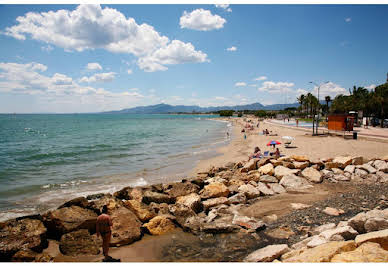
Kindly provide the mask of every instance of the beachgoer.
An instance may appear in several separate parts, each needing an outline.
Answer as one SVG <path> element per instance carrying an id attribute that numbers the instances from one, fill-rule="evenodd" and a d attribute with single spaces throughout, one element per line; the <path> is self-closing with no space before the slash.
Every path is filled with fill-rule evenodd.
<path id="1" fill-rule="evenodd" d="M 298 128 L 299 121 L 300 120 L 296 119 L 296 125 Z"/>
<path id="2" fill-rule="evenodd" d="M 227 138 L 229 138 L 229 132 L 226 132 Z"/>
<path id="3" fill-rule="evenodd" d="M 259 147 L 255 147 L 254 149 L 254 153 L 250 156 L 249 155 L 249 159 L 256 158 L 260 158 L 261 154 L 261 151 Z"/>
<path id="4" fill-rule="evenodd" d="M 111 226 L 113 225 L 110 217 L 108 214 L 108 210 L 107 205 L 104 205 L 102 209 L 102 214 L 97 218 L 96 227 L 96 232 L 98 237 L 101 235 L 103 241 L 102 246 L 103 250 L 103 254 L 106 258 L 103 260 L 108 260 L 113 259 L 108 255 L 111 236 Z"/>
<path id="5" fill-rule="evenodd" d="M 244 135 L 244 139 L 248 138 L 247 137 L 245 133 Z"/>
<path id="6" fill-rule="evenodd" d="M 279 158 L 280 157 L 280 153 L 279 148 L 276 148 L 276 150 L 274 154 L 276 158 Z"/>
<path id="7" fill-rule="evenodd" d="M 244 127 L 241 132 L 244 133 L 245 131 Z"/>
<path id="8" fill-rule="evenodd" d="M 266 131 L 266 135 L 269 135 L 269 132 L 267 128 Z"/>

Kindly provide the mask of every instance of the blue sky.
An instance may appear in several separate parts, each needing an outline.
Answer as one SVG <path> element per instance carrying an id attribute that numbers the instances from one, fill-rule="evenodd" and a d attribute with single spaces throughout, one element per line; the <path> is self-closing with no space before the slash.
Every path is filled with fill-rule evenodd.
<path id="1" fill-rule="evenodd" d="M 363 86 L 371 89 L 385 81 L 388 68 L 388 5 L 152 5 L 0 5 L 0 113 L 57 112 L 90 112 L 112 110 L 160 103 L 208 106 L 247 104 L 257 102 L 268 104 L 296 102 L 297 95 L 309 92 L 316 93 L 316 87 L 308 82 L 313 81 L 318 84 L 329 81 L 321 87 L 321 97 L 328 95 L 332 97 L 340 93 L 346 94 L 352 85 Z"/>

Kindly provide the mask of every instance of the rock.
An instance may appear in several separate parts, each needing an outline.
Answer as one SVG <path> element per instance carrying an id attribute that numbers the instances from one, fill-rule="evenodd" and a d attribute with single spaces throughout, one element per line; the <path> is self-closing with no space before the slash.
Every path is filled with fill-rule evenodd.
<path id="1" fill-rule="evenodd" d="M 339 210 L 331 207 L 326 207 L 322 212 L 328 215 L 333 216 L 338 216 L 344 213 L 344 211 L 340 209 Z"/>
<path id="2" fill-rule="evenodd" d="M 269 158 L 263 158 L 256 162 L 258 168 L 259 168 L 264 165 L 270 162 L 272 160 Z"/>
<path id="3" fill-rule="evenodd" d="M 20 250 L 14 254 L 11 261 L 14 262 L 30 262 L 34 261 L 36 256 L 38 253 L 35 252 L 29 249 L 23 249 L 21 250 Z"/>
<path id="4" fill-rule="evenodd" d="M 170 189 L 164 191 L 170 196 L 170 197 L 175 198 L 193 193 L 198 193 L 200 188 L 199 187 L 199 186 L 189 182 L 184 182 L 186 183 L 174 183 Z"/>
<path id="5" fill-rule="evenodd" d="M 341 169 L 337 168 L 332 168 L 331 170 L 334 174 L 335 175 L 342 175 L 344 173 Z"/>
<path id="6" fill-rule="evenodd" d="M 205 185 L 207 185 L 211 183 L 221 183 L 226 185 L 229 182 L 226 179 L 222 178 L 218 177 L 220 176 L 216 176 L 205 180 Z"/>
<path id="7" fill-rule="evenodd" d="M 329 170 L 323 169 L 321 172 L 323 176 L 323 178 L 330 179 L 328 178 L 333 178 L 334 174 L 333 172 Z"/>
<path id="8" fill-rule="evenodd" d="M 307 168 L 302 171 L 302 175 L 307 179 L 312 182 L 317 183 L 318 183 L 322 182 L 323 178 L 320 172 L 317 170 L 310 167 L 308 168 Z"/>
<path id="9" fill-rule="evenodd" d="M 111 217 L 113 224 L 111 228 L 112 231 L 111 246 L 119 246 L 133 243 L 141 238 L 141 223 L 138 219 L 136 215 L 131 211 L 125 207 L 119 207 L 108 213 Z"/>
<path id="10" fill-rule="evenodd" d="M 228 182 L 228 185 L 231 186 L 233 185 L 240 186 L 245 184 L 245 182 L 239 179 L 232 178 L 234 179 L 230 179 Z"/>
<path id="11" fill-rule="evenodd" d="M 260 160 L 256 159 L 253 159 L 249 160 L 241 169 L 242 174 L 244 172 L 248 172 L 254 170 L 258 169 L 257 168 L 257 162 Z"/>
<path id="12" fill-rule="evenodd" d="M 292 206 L 290 207 L 296 210 L 297 210 L 308 208 L 312 206 L 310 205 L 309 205 L 301 203 L 291 203 L 290 205 Z"/>
<path id="13" fill-rule="evenodd" d="M 384 229 L 386 230 L 377 231 L 359 235 L 355 238 L 355 242 L 358 246 L 366 242 L 372 242 L 380 244 L 383 249 L 388 250 L 388 229 Z"/>
<path id="14" fill-rule="evenodd" d="M 278 161 L 283 162 L 285 161 L 290 162 L 295 161 L 289 156 L 283 156 L 285 157 L 281 157 L 277 159 Z"/>
<path id="15" fill-rule="evenodd" d="M 355 168 L 357 168 L 353 165 L 349 165 L 347 166 L 346 166 L 344 170 L 345 172 L 354 173 L 355 172 Z"/>
<path id="16" fill-rule="evenodd" d="M 283 161 L 281 165 L 287 168 L 291 169 L 295 169 L 295 166 L 293 162 Z"/>
<path id="17" fill-rule="evenodd" d="M 292 249 L 288 252 L 284 254 L 281 256 L 281 260 L 282 262 L 292 257 L 299 255 L 307 249 L 306 245 L 305 247 L 297 249 Z"/>
<path id="18" fill-rule="evenodd" d="M 365 233 L 365 230 L 364 225 L 367 219 L 366 216 L 367 215 L 363 212 L 361 212 L 349 220 L 348 221 L 349 226 L 350 226 L 354 229 L 360 234 Z"/>
<path id="19" fill-rule="evenodd" d="M 361 169 L 364 170 L 371 174 L 374 174 L 378 171 L 375 168 L 368 164 L 364 164 L 360 166 L 358 166 L 360 170 Z"/>
<path id="20" fill-rule="evenodd" d="M 62 254 L 72 256 L 85 255 L 96 255 L 100 253 L 99 249 L 101 244 L 101 240 L 98 244 L 96 236 L 91 236 L 86 228 L 81 230 L 75 231 L 62 235 L 59 245 L 59 248 Z"/>
<path id="21" fill-rule="evenodd" d="M 160 204 L 153 202 L 149 204 L 150 210 L 154 212 L 158 215 L 165 215 L 169 214 L 169 205 L 165 203 L 160 203 Z"/>
<path id="22" fill-rule="evenodd" d="M 278 183 L 279 181 L 276 177 L 268 175 L 264 175 L 260 176 L 260 177 L 258 181 L 265 183 Z"/>
<path id="23" fill-rule="evenodd" d="M 95 213 L 100 214 L 102 209 L 104 205 L 106 205 L 108 209 L 108 211 L 110 211 L 119 207 L 119 206 L 123 206 L 123 202 L 109 194 L 107 194 L 102 197 L 94 201 L 90 202 L 88 208 L 94 211 Z"/>
<path id="24" fill-rule="evenodd" d="M 374 168 L 378 171 L 381 171 L 385 173 L 388 173 L 388 163 L 384 161 L 380 160 L 376 160 L 376 162 L 375 160 L 373 164 Z"/>
<path id="25" fill-rule="evenodd" d="M 302 162 L 309 161 L 308 157 L 304 156 L 296 155 L 292 155 L 290 158 L 298 162 Z"/>
<path id="26" fill-rule="evenodd" d="M 180 225 L 185 229 L 184 224 L 185 224 L 187 219 L 190 217 L 196 216 L 196 214 L 190 207 L 177 203 L 177 204 L 169 206 L 169 212 L 174 215 L 177 222 Z"/>
<path id="27" fill-rule="evenodd" d="M 340 174 L 332 176 L 334 177 L 332 178 L 338 181 L 350 181 L 351 179 L 351 177 L 349 173 L 348 173 L 349 175 Z"/>
<path id="28" fill-rule="evenodd" d="M 325 165 L 325 169 L 327 169 L 338 168 L 339 166 L 339 164 L 334 162 L 326 162 Z"/>
<path id="29" fill-rule="evenodd" d="M 286 192 L 285 188 L 281 185 L 277 183 L 268 183 L 268 186 L 277 194 L 285 193 Z"/>
<path id="30" fill-rule="evenodd" d="M 78 197 L 66 202 L 57 209 L 59 209 L 65 207 L 69 207 L 75 205 L 73 206 L 78 206 L 82 208 L 87 208 L 89 204 L 88 200 L 84 197 Z"/>
<path id="31" fill-rule="evenodd" d="M 335 255 L 331 260 L 331 262 L 339 263 L 350 262 L 355 262 L 359 263 L 364 262 L 388 262 L 388 251 L 382 249 L 380 245 L 377 243 L 370 242 L 366 242 L 353 251 L 345 252 Z"/>
<path id="32" fill-rule="evenodd" d="M 358 234 L 358 232 L 353 229 L 353 228 L 349 226 L 345 226 L 343 227 L 339 227 L 332 229 L 327 230 L 320 233 L 320 236 L 324 237 L 326 240 L 331 241 L 335 240 L 337 238 L 335 237 L 339 235 L 345 240 L 350 240 L 355 238 Z"/>
<path id="33" fill-rule="evenodd" d="M 283 166 L 277 166 L 275 169 L 275 175 L 279 180 L 283 177 L 289 175 L 296 174 L 301 170 L 297 169 L 290 169 Z"/>
<path id="34" fill-rule="evenodd" d="M 169 219 L 165 217 L 161 216 L 157 216 L 153 218 L 152 218 L 149 222 L 143 225 L 143 227 L 147 228 L 149 232 L 153 235 L 161 235 L 172 231 L 175 230 L 175 226 L 173 222 Z"/>
<path id="35" fill-rule="evenodd" d="M 232 216 L 226 216 L 221 218 L 213 220 L 214 221 L 203 224 L 202 229 L 204 232 L 209 233 L 230 233 L 239 230 L 240 227 L 236 225 L 232 224 Z"/>
<path id="36" fill-rule="evenodd" d="M 381 157 L 381 160 L 388 162 L 388 155 L 384 155 L 386 156 Z"/>
<path id="37" fill-rule="evenodd" d="M 0 230 L 0 261 L 9 261 L 14 254 L 19 250 L 23 249 L 26 250 L 30 249 L 37 252 L 41 252 L 45 248 L 47 247 L 47 243 L 46 234 L 47 230 L 43 224 L 40 220 L 25 218 L 27 219 L 9 221 L 4 223 L 3 227 Z"/>
<path id="38" fill-rule="evenodd" d="M 229 191 L 227 187 L 224 184 L 216 182 L 214 183 L 212 183 L 204 187 L 204 188 L 200 193 L 201 198 L 205 199 L 221 197 L 228 197 L 229 193 Z"/>
<path id="39" fill-rule="evenodd" d="M 266 183 L 259 182 L 257 185 L 257 189 L 262 193 L 260 194 L 267 195 L 274 195 L 275 193 L 272 189 L 265 184 Z"/>
<path id="40" fill-rule="evenodd" d="M 368 232 L 378 231 L 386 229 L 388 229 L 388 219 L 387 219 L 380 217 L 373 217 L 368 219 L 367 219 L 364 225 L 365 231 Z"/>
<path id="41" fill-rule="evenodd" d="M 78 206 L 72 206 L 50 211 L 43 215 L 43 222 L 48 230 L 48 234 L 52 237 L 56 239 L 60 239 L 61 235 L 69 232 L 78 230 L 83 229 L 87 229 L 91 232 L 95 232 L 96 224 L 97 214 L 91 210 L 85 209 Z"/>
<path id="42" fill-rule="evenodd" d="M 338 242 L 331 242 L 315 247 L 316 248 L 307 249 L 302 252 L 298 255 L 290 257 L 281 262 L 308 262 L 312 263 L 321 262 L 330 262 L 333 257 L 339 253 L 346 252 L 354 250 L 356 246 L 354 241 L 342 241 Z"/>
<path id="43" fill-rule="evenodd" d="M 312 187 L 305 179 L 291 174 L 292 175 L 287 175 L 282 178 L 279 184 L 283 186 L 287 191 L 291 191 L 307 189 Z"/>
<path id="44" fill-rule="evenodd" d="M 258 170 L 260 174 L 264 175 L 268 175 L 272 176 L 274 173 L 274 166 L 270 163 L 269 163 L 265 165 L 260 167 Z"/>
<path id="45" fill-rule="evenodd" d="M 336 228 L 336 224 L 334 223 L 327 223 L 329 224 L 325 224 L 317 227 L 313 230 L 313 233 L 318 234 L 319 234 L 325 231 Z"/>
<path id="46" fill-rule="evenodd" d="M 376 175 L 378 178 L 380 183 L 388 183 L 388 174 L 385 173 L 380 171 L 378 171 L 377 170 Z"/>
<path id="47" fill-rule="evenodd" d="M 203 206 L 205 211 L 207 211 L 211 208 L 215 206 L 217 206 L 223 204 L 229 204 L 228 199 L 225 197 L 221 197 L 217 198 L 212 198 L 205 201 L 203 201 Z"/>
<path id="48" fill-rule="evenodd" d="M 55 259 L 49 254 L 45 253 L 39 253 L 41 254 L 37 254 L 34 260 L 34 262 L 51 262 Z"/>
<path id="49" fill-rule="evenodd" d="M 243 216 L 235 215 L 237 216 L 234 216 L 232 223 L 236 225 L 240 226 L 247 229 L 251 229 L 255 231 L 262 229 L 266 227 L 266 225 L 263 221 L 259 220 L 257 220 L 251 217 Z"/>
<path id="50" fill-rule="evenodd" d="M 248 199 L 252 199 L 260 196 L 260 191 L 255 187 L 250 184 L 245 184 L 247 185 L 243 185 L 238 188 L 239 193 L 243 193 L 247 198 Z"/>
<path id="51" fill-rule="evenodd" d="M 269 223 L 273 223 L 277 221 L 278 219 L 277 215 L 276 214 L 272 214 L 272 215 L 265 216 L 263 217 L 263 221 L 268 224 Z"/>
<path id="52" fill-rule="evenodd" d="M 269 232 L 265 232 L 265 234 L 273 238 L 282 239 L 289 239 L 291 235 L 292 236 L 296 234 L 291 230 L 291 228 L 287 226 L 283 226 L 267 231 Z"/>
<path id="53" fill-rule="evenodd" d="M 280 245 L 270 245 L 255 251 L 249 254 L 244 260 L 244 262 L 271 262 L 275 259 L 280 258 L 280 256 L 286 253 L 290 250 L 286 244 L 282 244 Z"/>
<path id="54" fill-rule="evenodd" d="M 146 222 L 156 216 L 156 214 L 150 207 L 143 203 L 136 200 L 129 200 L 125 202 L 124 201 L 124 206 L 128 208 L 130 210 L 138 217 L 141 222 Z"/>
<path id="55" fill-rule="evenodd" d="M 344 169 L 346 166 L 351 164 L 352 162 L 352 157 L 349 156 L 345 157 L 339 156 L 341 157 L 336 157 L 333 159 L 333 163 L 337 163 L 339 167 L 340 168 Z"/>
<path id="56" fill-rule="evenodd" d="M 282 162 L 274 159 L 272 159 L 271 158 L 270 163 L 275 167 L 282 164 Z"/>
<path id="57" fill-rule="evenodd" d="M 355 171 L 355 175 L 361 177 L 361 178 L 365 178 L 368 174 L 368 172 L 362 169 L 356 168 Z"/>
<path id="58" fill-rule="evenodd" d="M 355 165 L 362 165 L 364 160 L 363 161 L 363 157 L 361 156 L 357 156 L 359 157 L 353 157 L 352 159 L 352 163 L 350 164 Z"/>
<path id="59" fill-rule="evenodd" d="M 241 193 L 237 193 L 237 194 L 228 198 L 228 202 L 231 204 L 245 204 L 247 200 L 247 196 L 246 198 L 245 194 Z"/>
<path id="60" fill-rule="evenodd" d="M 194 193 L 191 193 L 191 194 L 184 196 L 178 197 L 176 203 L 178 204 L 182 204 L 190 208 L 195 212 L 197 213 L 201 211 L 202 209 L 202 205 L 201 198 L 198 194 Z"/>
<path id="61" fill-rule="evenodd" d="M 313 248 L 327 243 L 328 241 L 327 239 L 322 236 L 318 235 L 316 235 L 311 238 L 311 240 L 305 245 L 309 248 Z"/>
<path id="62" fill-rule="evenodd" d="M 171 204 L 175 202 L 174 198 L 170 197 L 169 195 L 156 192 L 148 191 L 146 191 L 143 196 L 143 197 L 142 201 L 146 204 L 150 204 L 151 202 L 160 203 L 164 203 Z"/>
<path id="63" fill-rule="evenodd" d="M 302 170 L 309 166 L 309 162 L 299 162 L 295 161 L 297 162 L 293 162 L 293 164 L 296 169 L 300 169 Z"/>

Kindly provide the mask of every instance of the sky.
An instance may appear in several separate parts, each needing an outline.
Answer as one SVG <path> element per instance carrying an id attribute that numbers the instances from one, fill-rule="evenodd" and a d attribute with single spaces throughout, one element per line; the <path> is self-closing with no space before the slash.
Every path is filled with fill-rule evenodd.
<path id="1" fill-rule="evenodd" d="M 372 90 L 375 86 L 386 82 L 388 67 L 388 5 L 175 5 L 20 5 L 0 5 L 0 113 L 66 113 L 107 111 L 163 103 L 174 105 L 220 106 L 249 104 L 259 102 L 265 105 L 281 103 L 294 103 L 299 95 L 310 92 L 317 96 L 317 89 L 320 84 L 320 99 L 348 93 L 353 86 L 362 86 Z"/>

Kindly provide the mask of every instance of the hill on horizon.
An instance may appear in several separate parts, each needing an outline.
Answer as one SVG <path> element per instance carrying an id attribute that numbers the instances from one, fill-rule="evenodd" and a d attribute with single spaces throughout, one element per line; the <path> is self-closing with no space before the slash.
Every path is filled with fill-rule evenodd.
<path id="1" fill-rule="evenodd" d="M 203 112 L 214 112 L 222 110 L 233 110 L 237 111 L 246 110 L 282 110 L 286 108 L 293 107 L 297 107 L 300 105 L 297 103 L 287 104 L 283 104 L 263 105 L 260 103 L 256 103 L 245 105 L 228 106 L 206 107 L 195 106 L 177 105 L 176 106 L 162 103 L 162 104 L 153 105 L 145 106 L 140 106 L 132 108 L 128 108 L 120 110 L 103 112 L 101 113 L 111 114 L 115 113 L 122 114 L 120 113 L 137 114 L 152 114 L 175 113 L 180 113 Z"/>

